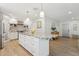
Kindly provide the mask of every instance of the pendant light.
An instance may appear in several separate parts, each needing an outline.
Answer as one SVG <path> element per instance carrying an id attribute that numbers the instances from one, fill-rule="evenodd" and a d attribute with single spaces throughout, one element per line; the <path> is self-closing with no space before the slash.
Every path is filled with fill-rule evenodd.
<path id="1" fill-rule="evenodd" d="M 41 6 L 40 17 L 44 17 L 45 15 L 43 9 L 43 4 L 41 2 Z"/>
<path id="2" fill-rule="evenodd" d="M 24 22 L 25 27 L 26 26 L 30 24 L 29 21 L 30 23 L 30 19 L 28 18 L 27 17 L 25 21 Z"/>
<path id="3" fill-rule="evenodd" d="M 30 21 L 29 14 L 28 16 L 29 12 L 30 11 L 25 12 L 27 13 L 27 17 L 25 21 L 24 22 L 25 27 L 26 26 L 31 24 Z"/>

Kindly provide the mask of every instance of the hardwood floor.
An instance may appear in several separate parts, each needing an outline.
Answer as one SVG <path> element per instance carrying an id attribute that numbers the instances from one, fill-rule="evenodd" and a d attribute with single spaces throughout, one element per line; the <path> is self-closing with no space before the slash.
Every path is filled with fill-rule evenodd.
<path id="1" fill-rule="evenodd" d="M 79 56 L 79 52 L 78 43 L 78 39 L 64 38 L 59 38 L 61 39 L 54 40 L 50 40 L 50 45 L 49 43 L 50 47 L 50 56 L 53 56 L 51 55 L 56 56 Z"/>
<path id="2" fill-rule="evenodd" d="M 76 39 L 62 38 L 55 40 L 50 40 L 49 45 L 49 55 L 52 56 L 79 56 L 79 52 L 78 43 L 77 45 L 78 40 Z M 18 40 L 12 40 L 14 41 L 10 41 L 6 43 L 5 44 L 3 49 L 0 49 L 0 56 L 32 56 L 29 52 L 19 45 Z"/>
<path id="3" fill-rule="evenodd" d="M 12 40 L 14 41 L 10 41 L 6 43 L 5 44 L 3 49 L 0 49 L 0 56 L 32 56 L 29 52 L 19 45 L 18 40 Z"/>

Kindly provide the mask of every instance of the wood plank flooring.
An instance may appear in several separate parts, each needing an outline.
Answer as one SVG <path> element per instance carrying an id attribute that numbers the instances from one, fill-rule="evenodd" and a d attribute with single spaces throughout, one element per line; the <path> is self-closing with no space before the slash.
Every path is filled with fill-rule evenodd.
<path id="1" fill-rule="evenodd" d="M 64 38 L 60 38 L 56 40 L 50 40 L 49 45 L 49 50 L 50 52 L 49 51 L 50 56 L 79 56 L 79 49 L 77 45 L 77 40 L 75 39 Z M 20 46 L 18 40 L 12 40 L 14 41 L 10 41 L 6 43 L 5 44 L 3 49 L 0 49 L 0 56 L 32 56 L 27 50 Z"/>
<path id="2" fill-rule="evenodd" d="M 79 51 L 78 44 L 78 40 L 77 39 L 65 38 L 59 38 L 61 39 L 54 40 L 50 40 L 50 48 L 49 46 L 50 50 L 50 56 L 79 56 Z"/>
<path id="3" fill-rule="evenodd" d="M 13 40 L 11 41 L 10 41 L 6 43 L 5 44 L 3 49 L 0 49 L 0 56 L 32 56 L 29 52 L 19 45 L 18 40 Z"/>

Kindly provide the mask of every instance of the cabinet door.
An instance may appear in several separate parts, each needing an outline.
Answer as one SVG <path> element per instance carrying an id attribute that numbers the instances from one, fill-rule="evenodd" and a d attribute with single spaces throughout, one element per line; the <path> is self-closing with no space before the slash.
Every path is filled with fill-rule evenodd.
<path id="1" fill-rule="evenodd" d="M 17 35 L 18 37 L 17 32 L 11 32 L 8 34 L 8 38 L 11 39 L 17 39 Z"/>
<path id="2" fill-rule="evenodd" d="M 30 49 L 33 49 L 30 47 L 31 43 L 30 45 L 31 41 L 30 43 L 30 37 L 26 36 L 24 39 L 24 45 L 26 49 L 30 52 Z"/>
<path id="3" fill-rule="evenodd" d="M 19 41 L 24 42 L 23 39 L 24 41 L 24 37 L 21 35 L 19 35 Z"/>
<path id="4" fill-rule="evenodd" d="M 25 49 L 25 43 L 24 39 L 26 38 L 22 37 L 24 36 L 20 34 L 19 37 L 19 42 Z"/>
<path id="5" fill-rule="evenodd" d="M 32 49 L 31 50 L 32 54 L 36 56 L 37 55 L 39 55 L 39 40 L 37 38 L 33 38 L 32 36 L 31 40 L 32 38 L 31 43 L 31 47 Z"/>
<path id="6" fill-rule="evenodd" d="M 69 24 L 62 24 L 62 36 L 67 37 L 69 37 L 69 31 L 70 33 L 69 28 Z"/>
<path id="7" fill-rule="evenodd" d="M 29 40 L 25 40 L 24 43 L 25 41 L 24 45 L 27 50 L 29 50 Z"/>
<path id="8" fill-rule="evenodd" d="M 50 55 L 49 54 L 49 40 L 44 39 L 40 39 L 40 48 L 39 46 L 40 50 L 39 53 L 40 51 L 40 56 Z"/>

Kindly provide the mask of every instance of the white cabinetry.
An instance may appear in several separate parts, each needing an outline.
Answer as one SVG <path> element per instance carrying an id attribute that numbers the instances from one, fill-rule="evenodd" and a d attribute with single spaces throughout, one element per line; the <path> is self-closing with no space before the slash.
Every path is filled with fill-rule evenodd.
<path id="1" fill-rule="evenodd" d="M 18 37 L 17 32 L 9 32 L 8 35 L 8 39 L 17 39 L 17 35 Z"/>
<path id="2" fill-rule="evenodd" d="M 19 34 L 19 43 L 26 49 L 33 55 L 36 56 L 42 56 L 49 55 L 49 40 L 36 38 L 36 37 L 29 36 L 21 34 Z"/>

